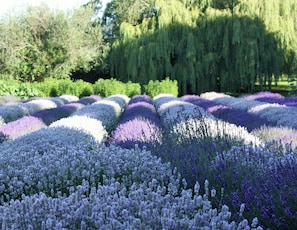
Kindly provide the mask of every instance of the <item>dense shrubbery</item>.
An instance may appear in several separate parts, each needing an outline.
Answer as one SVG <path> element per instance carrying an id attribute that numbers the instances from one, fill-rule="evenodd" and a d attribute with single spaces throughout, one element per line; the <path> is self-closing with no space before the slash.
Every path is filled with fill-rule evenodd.
<path id="1" fill-rule="evenodd" d="M 166 93 L 171 94 L 175 96 L 178 96 L 178 85 L 176 80 L 170 80 L 169 78 L 165 78 L 167 79 L 160 81 L 156 80 L 154 81 L 152 80 L 151 79 L 147 85 L 144 85 L 144 90 L 146 94 L 152 97 L 154 97 L 162 93 Z"/>
<path id="2" fill-rule="evenodd" d="M 0 96 L 9 95 L 13 95 L 22 98 L 27 98 L 39 96 L 44 97 L 54 97 L 64 95 L 74 95 L 80 98 L 94 94 L 99 95 L 102 97 L 107 97 L 116 94 L 122 94 L 131 97 L 141 94 L 146 94 L 152 97 L 161 93 L 168 93 L 177 96 L 178 92 L 178 88 L 177 81 L 172 81 L 168 78 L 161 81 L 151 81 L 142 87 L 139 83 L 134 83 L 130 81 L 125 83 L 115 79 L 105 79 L 99 78 L 94 84 L 81 80 L 73 81 L 69 79 L 65 79 L 59 80 L 51 78 L 46 78 L 43 82 L 23 83 L 13 80 L 0 80 Z"/>
<path id="3" fill-rule="evenodd" d="M 124 83 L 115 79 L 111 78 L 112 79 L 105 79 L 99 78 L 95 83 L 93 87 L 94 89 L 94 93 L 104 97 L 110 96 L 116 94 L 122 94 L 126 95 L 130 97 L 141 93 L 141 89 L 140 84 L 129 81 L 126 83 Z"/>

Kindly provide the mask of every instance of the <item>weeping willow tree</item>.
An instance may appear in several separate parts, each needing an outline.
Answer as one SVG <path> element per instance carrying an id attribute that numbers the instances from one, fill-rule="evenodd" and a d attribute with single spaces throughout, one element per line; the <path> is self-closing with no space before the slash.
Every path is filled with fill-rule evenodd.
<path id="1" fill-rule="evenodd" d="M 296 17 L 295 13 L 297 0 L 285 1 L 277 0 L 273 1 L 247 0 L 238 1 L 202 0 L 191 1 L 187 0 L 180 1 L 176 0 L 155 0 L 155 16 L 144 19 L 141 24 L 135 25 L 125 22 L 121 23 L 119 37 L 113 44 L 110 54 L 110 65 L 111 75 L 123 81 L 129 80 L 143 84 L 147 84 L 149 80 L 161 80 L 167 77 L 178 81 L 180 94 L 193 93 L 199 93 L 211 90 L 229 92 L 236 92 L 240 91 L 253 92 L 255 88 L 255 82 L 259 83 L 261 87 L 270 86 L 273 79 L 277 79 L 283 73 L 293 75 L 296 71 Z"/>

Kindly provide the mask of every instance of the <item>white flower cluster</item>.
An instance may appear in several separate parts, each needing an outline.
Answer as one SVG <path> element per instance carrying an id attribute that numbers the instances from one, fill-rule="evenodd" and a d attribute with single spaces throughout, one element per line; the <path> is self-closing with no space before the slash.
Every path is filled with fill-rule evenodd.
<path id="1" fill-rule="evenodd" d="M 5 125 L 6 124 L 3 118 L 1 116 L 0 118 L 0 126 Z"/>
<path id="2" fill-rule="evenodd" d="M 39 98 L 31 100 L 28 101 L 23 103 L 21 102 L 10 105 L 5 105 L 0 107 L 0 125 L 3 124 L 1 125 L 8 123 L 8 122 L 16 120 L 24 116 L 30 115 L 36 112 L 46 109 L 56 108 L 66 103 L 68 103 L 77 98 L 78 97 L 72 98 L 69 95 L 69 99 L 68 97 L 64 98 L 57 97 L 49 98 Z"/>
<path id="3" fill-rule="evenodd" d="M 108 134 L 104 127 L 103 126 L 101 121 L 96 119 L 85 116 L 80 115 L 82 116 L 75 115 L 77 116 L 72 116 L 65 118 L 63 118 L 57 121 L 52 123 L 49 127 L 62 127 L 76 130 L 87 134 L 93 137 L 95 141 L 101 142 L 105 140 Z"/>
<path id="4" fill-rule="evenodd" d="M 95 119 L 101 121 L 106 130 L 109 131 L 115 126 L 119 118 L 126 107 L 129 101 L 129 97 L 122 95 L 114 95 L 109 97 L 108 97 L 101 100 L 93 103 L 90 105 L 88 105 L 73 113 L 71 116 L 84 116 Z"/>
<path id="5" fill-rule="evenodd" d="M 207 113 L 204 109 L 200 107 L 190 103 L 181 101 L 173 97 L 172 98 L 166 97 L 166 100 L 160 100 L 161 96 L 155 100 L 158 113 L 161 118 L 164 125 L 172 128 L 173 133 L 177 134 L 182 138 L 196 138 L 211 137 L 213 138 L 218 137 L 222 137 L 234 140 L 241 141 L 246 144 L 250 144 L 257 145 L 261 143 L 259 139 L 253 135 L 249 133 L 245 127 L 241 127 L 215 118 L 211 114 Z"/>
<path id="6" fill-rule="evenodd" d="M 63 147 L 58 144 L 53 148 L 42 153 L 36 151 L 34 146 L 37 142 L 33 140 L 32 146 L 33 150 L 13 151 L 13 142 L 9 143 L 11 148 L 1 148 L 0 172 L 1 188 L 0 225 L 2 229 L 154 229 L 195 229 L 199 228 L 212 229 L 259 229 L 256 219 L 250 227 L 246 219 L 237 224 L 230 220 L 231 214 L 227 206 L 223 205 L 220 210 L 211 207 L 208 194 L 199 195 L 200 186 L 196 183 L 194 191 L 180 186 L 186 183 L 176 171 L 171 169 L 170 164 L 163 164 L 159 158 L 152 156 L 150 152 L 136 148 L 132 150 L 124 149 L 113 146 L 108 147 L 96 145 L 93 150 L 87 150 L 86 145 L 80 145 L 81 141 Z M 44 135 L 55 128 L 42 130 Z M 208 183 L 205 183 L 205 190 L 208 191 Z M 210 192 L 215 197 L 215 191 Z M 49 137 L 55 133 L 49 133 Z"/>
<path id="7" fill-rule="evenodd" d="M 161 94 L 153 98 L 153 102 L 157 110 L 157 112 L 163 123 L 165 127 L 166 126 L 177 124 L 186 120 L 187 119 L 197 119 L 201 118 L 205 116 L 209 117 L 213 117 L 214 116 L 208 113 L 203 109 L 202 108 L 191 103 L 186 102 L 180 99 L 173 96 L 171 96 L 167 94 Z"/>
<path id="8" fill-rule="evenodd" d="M 76 96 L 72 95 L 60 95 L 62 96 L 57 97 L 63 100 L 64 101 L 66 102 L 64 103 L 69 103 L 78 101 L 80 99 Z"/>
<path id="9" fill-rule="evenodd" d="M 207 93 L 201 94 L 201 97 L 207 99 L 215 101 L 215 102 L 223 105 L 227 105 L 234 108 L 244 110 L 248 112 L 256 115 L 263 119 L 265 119 L 269 122 L 273 123 L 277 126 L 284 126 L 292 128 L 297 128 L 297 120 L 295 119 L 297 116 L 297 108 L 289 106 L 277 104 L 278 103 L 270 103 L 262 102 L 254 100 L 249 100 L 242 98 L 237 98 L 226 95 L 225 98 L 222 93 L 210 92 L 212 93 Z"/>

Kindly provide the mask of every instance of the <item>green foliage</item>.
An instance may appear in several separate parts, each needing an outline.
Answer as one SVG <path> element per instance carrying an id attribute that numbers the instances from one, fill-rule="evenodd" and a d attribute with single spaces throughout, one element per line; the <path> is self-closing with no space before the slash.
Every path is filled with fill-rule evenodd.
<path id="1" fill-rule="evenodd" d="M 162 80 L 168 76 L 172 79 L 178 80 L 179 94 L 194 93 L 198 94 L 207 91 L 220 91 L 237 93 L 242 92 L 255 92 L 255 83 L 259 84 L 261 89 L 271 87 L 273 79 L 278 79 L 281 74 L 293 76 L 297 68 L 297 17 L 294 10 L 297 6 L 297 0 L 288 1 L 232 0 L 198 0 L 194 1 L 182 0 L 156 0 L 154 4 L 155 14 L 143 19 L 140 23 L 134 24 L 127 20 L 121 22 L 119 35 L 112 46 L 110 56 L 110 74 L 122 82 L 129 80 L 134 82 L 139 81 L 142 85 L 146 84 L 151 80 Z"/>
<path id="2" fill-rule="evenodd" d="M 126 83 L 124 83 L 115 79 L 111 78 L 112 79 L 105 79 L 99 78 L 95 83 L 93 86 L 94 90 L 94 93 L 101 96 L 102 97 L 107 97 L 116 94 L 121 94 L 126 95 L 130 97 L 141 93 L 141 87 L 139 83 L 133 83 L 130 81 Z"/>
<path id="3" fill-rule="evenodd" d="M 27 98 L 39 96 L 42 96 L 42 93 L 38 88 L 34 87 L 34 85 L 28 83 L 24 83 L 13 80 L 5 81 L 7 80 L 0 80 L 0 96 L 9 95 L 11 95 L 16 96 L 20 98 Z"/>
<path id="4" fill-rule="evenodd" d="M 84 80 L 76 80 L 78 81 L 74 81 L 74 84 L 76 88 L 76 92 L 78 97 L 80 98 L 85 96 L 89 96 L 93 94 L 94 94 L 94 92 L 93 85 L 91 83 L 83 81 Z"/>
<path id="5" fill-rule="evenodd" d="M 148 95 L 153 98 L 159 94 L 166 93 L 171 94 L 175 96 L 178 96 L 178 85 L 176 80 L 170 80 L 169 78 L 165 78 L 167 79 L 161 81 L 157 80 L 154 81 L 152 80 L 151 79 L 147 85 L 144 85 L 144 93 Z"/>
<path id="6" fill-rule="evenodd" d="M 146 18 L 152 17 L 156 13 L 156 9 L 154 8 L 155 0 L 113 0 L 108 3 L 104 12 L 103 19 L 103 23 L 105 28 L 109 30 L 109 39 L 113 40 L 112 39 L 119 36 L 121 24 L 124 22 L 126 22 L 134 26 L 139 24 Z"/>
<path id="7" fill-rule="evenodd" d="M 0 75 L 8 75 L 15 76 L 15 79 L 25 82 L 29 82 L 42 81 L 46 78 L 52 77 L 56 79 L 70 79 L 71 73 L 78 70 L 82 70 L 88 72 L 100 66 L 106 66 L 103 60 L 109 47 L 103 43 L 103 38 L 101 26 L 97 23 L 92 22 L 93 11 L 91 7 L 83 7 L 66 13 L 57 10 L 53 11 L 46 5 L 44 4 L 38 6 L 30 6 L 20 13 L 13 15 L 8 15 L 0 20 Z"/>

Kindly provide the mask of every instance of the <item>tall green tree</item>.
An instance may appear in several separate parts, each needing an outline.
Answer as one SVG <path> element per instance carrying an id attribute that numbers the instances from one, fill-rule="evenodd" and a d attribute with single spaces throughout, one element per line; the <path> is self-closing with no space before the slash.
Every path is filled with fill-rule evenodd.
<path id="1" fill-rule="evenodd" d="M 121 23 L 126 22 L 132 25 L 136 25 L 141 24 L 144 18 L 155 16 L 157 10 L 154 8 L 155 0 L 113 0 L 108 3 L 104 12 L 103 17 L 103 25 L 110 30 L 108 33 L 111 40 L 114 38 L 119 36 L 119 32 Z"/>
<path id="2" fill-rule="evenodd" d="M 103 40 L 101 25 L 92 22 L 93 12 L 91 7 L 83 7 L 66 13 L 61 11 L 52 11 L 47 5 L 43 4 L 38 6 L 30 6 L 22 13 L 15 15 L 8 15 L 0 20 L 0 24 L 1 28 L 0 33 L 0 74 L 11 76 L 22 81 L 41 81 L 45 78 L 49 77 L 60 78 L 69 78 L 72 72 L 79 70 L 88 71 L 103 64 L 104 55 L 106 55 L 107 50 Z"/>
<path id="3" fill-rule="evenodd" d="M 272 2 L 256 0 L 227 1 L 203 0 L 198 1 L 180 0 L 156 0 L 154 7 L 156 14 L 152 17 L 146 18 L 136 25 L 127 21 L 121 22 L 119 30 L 119 34 L 111 49 L 110 58 L 110 65 L 111 75 L 123 81 L 129 80 L 138 81 L 145 84 L 150 80 L 161 80 L 167 77 L 179 81 L 180 94 L 191 93 L 198 93 L 213 90 L 217 91 L 221 90 L 227 92 L 254 92 L 256 81 L 263 88 L 271 86 L 272 81 L 276 79 L 282 74 L 293 74 L 296 69 L 296 16 L 292 9 L 296 9 L 296 0 L 283 2 L 278 0 Z"/>

